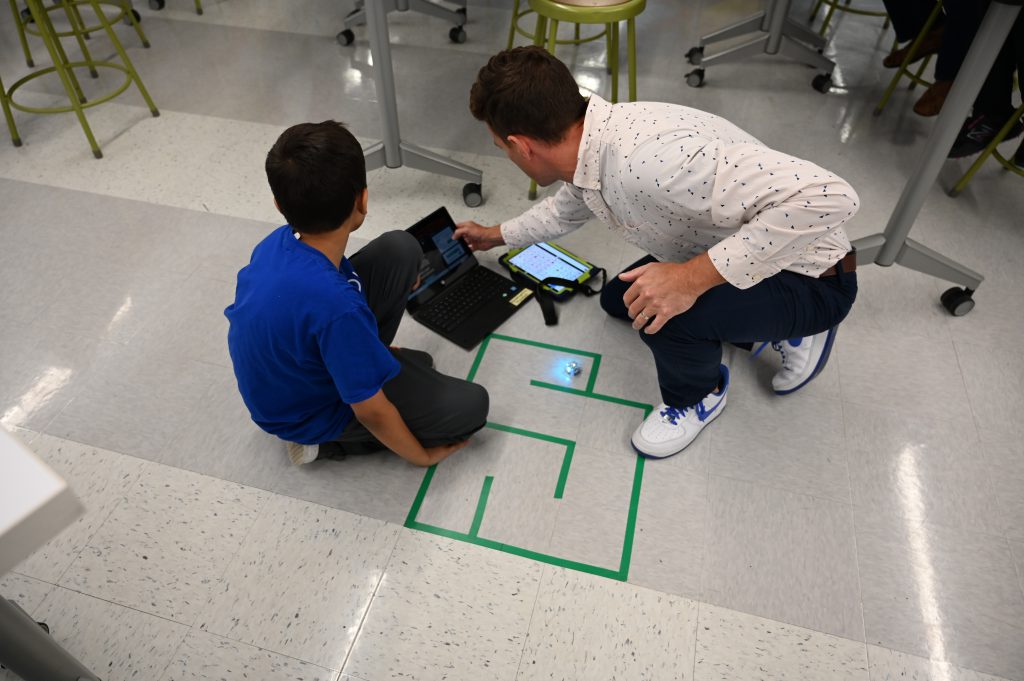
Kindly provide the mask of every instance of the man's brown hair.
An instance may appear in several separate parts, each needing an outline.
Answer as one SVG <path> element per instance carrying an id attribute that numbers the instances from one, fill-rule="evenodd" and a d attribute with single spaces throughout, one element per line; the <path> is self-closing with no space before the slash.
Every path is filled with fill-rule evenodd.
<path id="1" fill-rule="evenodd" d="M 494 133 L 504 140 L 510 135 L 521 134 L 552 144 L 561 141 L 571 126 L 584 116 L 587 105 L 571 73 L 564 64 L 541 47 L 529 46 L 503 51 L 492 57 L 480 71 L 470 93 L 470 109 L 474 117 L 486 123 Z"/>

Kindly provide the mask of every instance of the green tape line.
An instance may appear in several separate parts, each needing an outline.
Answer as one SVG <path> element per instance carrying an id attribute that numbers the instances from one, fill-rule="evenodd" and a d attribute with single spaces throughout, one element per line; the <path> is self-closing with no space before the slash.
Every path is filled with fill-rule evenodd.
<path id="1" fill-rule="evenodd" d="M 620 581 L 625 581 L 621 571 L 569 560 L 483 538 L 473 536 L 420 522 L 407 523 L 408 528 L 436 535 L 519 556 L 540 562 Z"/>
<path id="2" fill-rule="evenodd" d="M 567 445 L 554 495 L 554 499 L 562 499 L 574 452 L 575 447 L 575 443 L 571 443 Z"/>
<path id="3" fill-rule="evenodd" d="M 475 512 L 471 527 L 469 533 L 469 537 L 477 537 L 482 523 L 486 505 L 489 494 L 493 481 L 493 476 L 486 476 L 484 480 L 482 488 Z"/>
<path id="4" fill-rule="evenodd" d="M 618 404 L 643 410 L 645 413 L 645 419 L 653 409 L 653 405 L 638 402 L 625 399 L 586 391 L 536 380 L 531 380 L 530 385 L 561 392 Z"/>
<path id="5" fill-rule="evenodd" d="M 492 422 L 487 422 L 486 427 L 501 431 L 533 438 L 565 446 L 574 446 L 576 442 L 566 439 L 513 427 Z"/>
<path id="6" fill-rule="evenodd" d="M 425 473 L 424 477 L 405 522 L 405 526 L 409 527 L 414 523 L 427 493 L 431 481 L 436 470 L 437 463 L 428 468 Z"/>
<path id="7" fill-rule="evenodd" d="M 623 542 L 623 547 L 620 564 L 621 581 L 627 581 L 630 566 L 634 537 L 644 469 L 646 459 L 637 455 L 630 504 L 627 520 L 625 536 Z"/>
<path id="8" fill-rule="evenodd" d="M 472 382 L 478 370 L 490 341 L 493 335 L 485 337 L 481 344 L 470 370 L 466 380 Z"/>
<path id="9" fill-rule="evenodd" d="M 601 355 L 594 355 L 591 369 L 587 384 L 586 391 L 589 394 L 593 392 L 601 362 Z"/>

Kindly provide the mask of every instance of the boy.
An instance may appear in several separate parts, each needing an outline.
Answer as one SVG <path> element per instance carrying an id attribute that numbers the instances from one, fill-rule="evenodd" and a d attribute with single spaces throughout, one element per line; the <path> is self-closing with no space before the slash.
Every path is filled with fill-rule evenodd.
<path id="1" fill-rule="evenodd" d="M 224 311 L 229 321 L 228 345 L 241 395 L 253 418 L 262 429 L 285 440 L 291 461 L 301 466 L 340 448 L 342 453 L 387 448 L 416 465 L 431 466 L 465 445 L 470 435 L 485 425 L 489 396 L 481 386 L 437 373 L 428 353 L 389 347 L 398 329 L 408 294 L 416 283 L 422 251 L 413 236 L 398 230 L 382 235 L 348 259 L 344 255 L 349 236 L 363 224 L 368 206 L 365 162 L 360 145 L 341 123 L 327 121 L 295 125 L 284 132 L 267 155 L 266 172 L 277 206 L 288 222 L 255 246 L 250 263 L 238 273 L 235 302 Z"/>

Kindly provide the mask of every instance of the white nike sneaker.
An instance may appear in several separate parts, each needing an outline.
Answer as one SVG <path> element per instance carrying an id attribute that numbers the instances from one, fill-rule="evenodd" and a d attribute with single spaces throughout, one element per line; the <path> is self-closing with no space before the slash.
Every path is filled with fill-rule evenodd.
<path id="1" fill-rule="evenodd" d="M 310 463 L 317 459 L 319 451 L 319 445 L 307 445 L 286 441 L 288 455 L 293 464 L 298 465 L 302 465 Z"/>
<path id="2" fill-rule="evenodd" d="M 782 367 L 772 379 L 772 386 L 775 393 L 779 395 L 790 394 L 800 389 L 820 373 L 826 364 L 833 346 L 838 327 L 836 326 L 821 333 L 807 337 L 790 339 L 771 343 L 772 348 L 781 353 Z"/>
<path id="3" fill-rule="evenodd" d="M 631 438 L 632 447 L 643 457 L 659 459 L 668 457 L 678 453 L 688 446 L 697 436 L 703 428 L 717 417 L 725 406 L 729 380 L 728 368 L 723 363 L 720 367 L 720 389 L 716 392 L 712 392 L 696 404 L 685 408 L 676 408 L 661 403 L 634 432 Z"/>

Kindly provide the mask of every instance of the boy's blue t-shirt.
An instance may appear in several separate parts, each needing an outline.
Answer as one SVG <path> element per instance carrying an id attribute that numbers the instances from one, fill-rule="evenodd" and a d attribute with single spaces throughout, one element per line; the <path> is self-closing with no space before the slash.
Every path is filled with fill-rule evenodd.
<path id="1" fill-rule="evenodd" d="M 377 322 L 362 292 L 362 283 L 346 257 L 342 259 L 340 272 L 323 253 L 297 240 L 291 226 L 286 225 L 273 232 L 255 247 L 250 263 L 238 272 L 235 302 L 224 310 L 229 321 L 228 346 L 240 392 L 255 422 L 265 431 L 295 443 L 316 444 L 336 439 L 354 416 L 350 404 L 369 399 L 399 372 L 400 365 L 379 338 Z"/>

